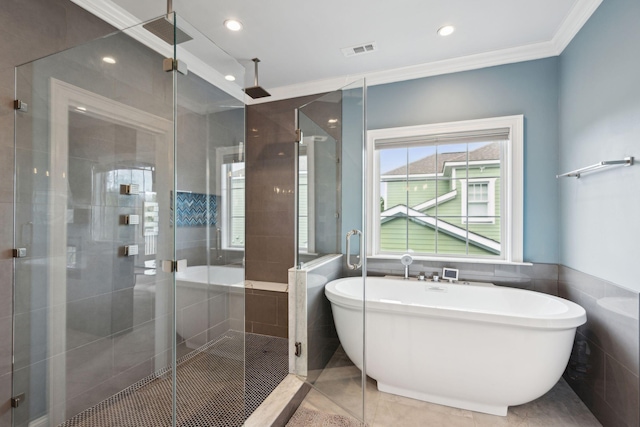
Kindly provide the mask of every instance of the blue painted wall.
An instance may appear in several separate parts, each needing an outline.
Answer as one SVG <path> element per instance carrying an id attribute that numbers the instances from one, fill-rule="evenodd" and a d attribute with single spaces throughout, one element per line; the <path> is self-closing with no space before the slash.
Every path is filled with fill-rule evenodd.
<path id="1" fill-rule="evenodd" d="M 560 57 L 560 170 L 565 171 L 596 163 L 602 160 L 623 158 L 631 155 L 640 160 L 640 3 L 636 0 L 605 0 L 565 50 Z M 640 283 L 636 266 L 640 258 L 640 164 L 632 167 L 612 169 L 586 175 L 578 180 L 564 178 L 559 183 L 560 207 L 560 263 L 640 292 Z"/>
<path id="2" fill-rule="evenodd" d="M 364 82 L 360 80 L 342 91 L 342 157 L 341 161 L 342 169 L 342 237 L 353 229 L 365 230 L 362 225 L 364 220 L 363 173 L 363 165 L 365 160 L 363 152 L 365 121 L 365 113 L 363 107 L 365 101 L 366 91 L 363 87 Z M 360 254 L 360 241 L 355 236 L 351 242 L 351 254 Z M 344 237 L 341 242 L 342 253 L 346 253 L 346 243 Z"/>
<path id="3" fill-rule="evenodd" d="M 464 72 L 375 86 L 368 88 L 367 113 L 368 130 L 376 129 L 521 114 L 525 116 L 524 227 L 524 261 L 555 264 L 558 260 L 558 195 L 555 175 L 558 169 L 558 66 L 559 58 L 555 57 Z"/>

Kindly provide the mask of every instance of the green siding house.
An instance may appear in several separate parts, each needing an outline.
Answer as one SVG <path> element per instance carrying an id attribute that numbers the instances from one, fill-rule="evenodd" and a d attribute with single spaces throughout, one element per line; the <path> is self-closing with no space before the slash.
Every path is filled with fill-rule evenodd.
<path id="1" fill-rule="evenodd" d="M 501 142 L 492 142 L 474 150 L 431 155 L 390 171 L 381 173 L 380 182 L 381 208 L 379 238 L 380 251 L 389 253 L 410 251 L 427 254 L 476 255 L 500 255 L 501 242 Z"/>

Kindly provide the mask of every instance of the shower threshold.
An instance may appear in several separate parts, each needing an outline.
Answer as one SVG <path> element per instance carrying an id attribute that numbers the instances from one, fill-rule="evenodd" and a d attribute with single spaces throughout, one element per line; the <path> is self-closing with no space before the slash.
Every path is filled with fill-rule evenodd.
<path id="1" fill-rule="evenodd" d="M 176 425 L 181 427 L 240 426 L 258 407 L 288 374 L 288 339 L 234 331 L 228 331 L 224 335 L 178 359 L 176 374 L 177 404 Z M 169 367 L 143 379 L 61 424 L 59 427 L 149 427 L 170 426 L 172 421 L 172 375 Z"/>

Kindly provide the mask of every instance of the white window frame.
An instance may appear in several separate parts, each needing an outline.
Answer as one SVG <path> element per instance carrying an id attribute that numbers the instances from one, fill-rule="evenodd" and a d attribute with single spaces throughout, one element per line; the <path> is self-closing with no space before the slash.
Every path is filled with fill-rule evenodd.
<path id="1" fill-rule="evenodd" d="M 486 256 L 488 257 L 456 255 L 418 255 L 413 258 L 424 260 L 439 260 L 467 262 L 510 263 L 523 264 L 523 160 L 524 154 L 523 115 L 513 115 L 500 117 L 392 128 L 367 131 L 367 180 L 366 184 L 367 228 L 367 255 L 371 257 L 391 259 L 396 259 L 402 256 L 382 253 L 379 248 L 380 211 L 379 202 L 379 151 L 375 150 L 376 140 L 403 139 L 450 133 L 478 131 L 509 128 L 509 139 L 504 148 L 503 155 L 503 179 L 501 179 L 501 201 L 502 207 L 501 228 L 501 256 Z M 465 184 L 463 192 L 467 193 Z"/>
<path id="2" fill-rule="evenodd" d="M 243 156 L 243 147 L 242 143 L 237 146 L 225 147 L 220 147 L 216 149 L 216 170 L 219 178 L 216 182 L 216 194 L 220 195 L 218 210 L 218 220 L 216 227 L 220 228 L 221 246 L 222 250 L 244 250 L 246 242 L 246 227 L 245 232 L 244 244 L 242 246 L 236 245 L 231 245 L 230 241 L 231 225 L 231 205 L 229 202 L 231 192 L 230 179 L 227 175 L 227 168 L 230 163 L 224 163 L 225 156 L 234 155 Z M 245 177 L 245 203 L 246 201 L 246 175 Z"/>
<path id="3" fill-rule="evenodd" d="M 307 176 L 307 246 L 303 247 L 298 243 L 301 253 L 310 254 L 315 254 L 315 185 L 315 168 L 313 167 L 315 160 L 315 146 L 314 148 L 315 141 L 314 136 L 303 137 L 302 143 L 306 148 L 306 152 L 302 155 L 306 156 L 307 166 L 306 174 Z"/>

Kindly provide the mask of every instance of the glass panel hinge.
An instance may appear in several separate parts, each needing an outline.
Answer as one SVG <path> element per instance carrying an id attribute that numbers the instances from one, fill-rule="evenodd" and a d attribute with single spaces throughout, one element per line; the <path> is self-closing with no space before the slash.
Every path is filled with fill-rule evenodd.
<path id="1" fill-rule="evenodd" d="M 23 403 L 25 400 L 25 393 L 22 393 L 18 395 L 11 398 L 11 407 L 14 408 L 18 408 L 22 402 Z"/>
<path id="2" fill-rule="evenodd" d="M 186 63 L 182 61 L 176 59 L 170 58 L 165 58 L 163 61 L 163 71 L 168 72 L 177 71 L 184 75 L 188 75 L 188 68 Z"/>
<path id="3" fill-rule="evenodd" d="M 23 258 L 27 256 L 27 249 L 25 248 L 15 248 L 12 250 L 12 254 L 14 258 Z"/>
<path id="4" fill-rule="evenodd" d="M 181 260 L 162 260 L 162 270 L 167 273 L 182 272 L 186 271 L 187 267 L 187 262 L 186 258 Z"/>
<path id="5" fill-rule="evenodd" d="M 14 99 L 14 109 L 21 112 L 27 112 L 28 110 L 28 104 L 20 100 L 16 99 L 15 101 Z"/>

